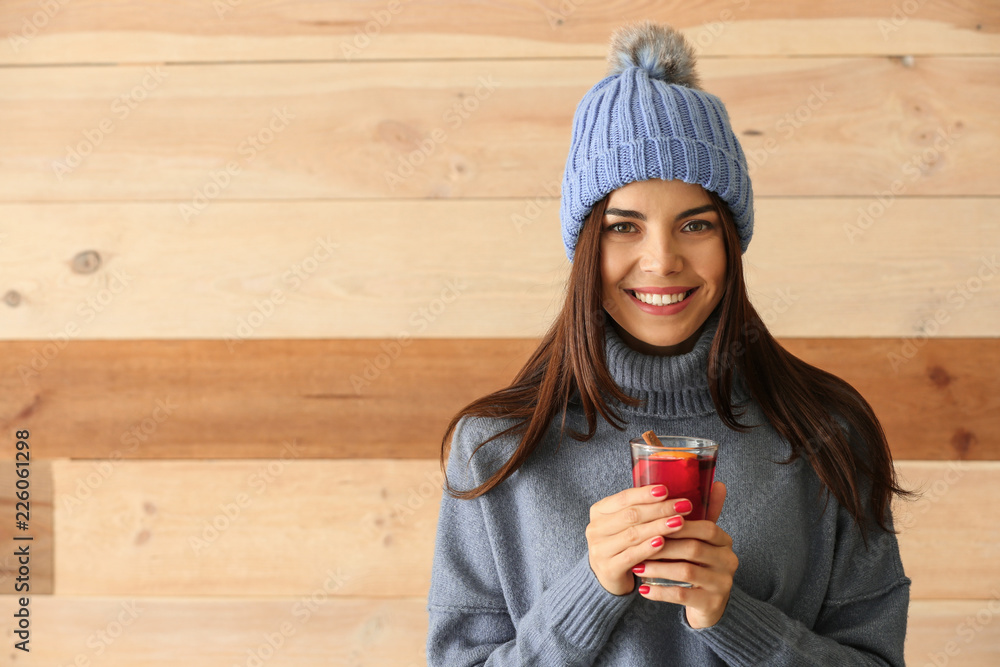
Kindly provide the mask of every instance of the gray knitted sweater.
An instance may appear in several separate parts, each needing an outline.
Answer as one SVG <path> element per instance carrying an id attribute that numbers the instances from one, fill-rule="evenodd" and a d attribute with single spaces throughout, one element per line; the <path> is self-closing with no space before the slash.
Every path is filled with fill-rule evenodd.
<path id="1" fill-rule="evenodd" d="M 645 399 L 645 407 L 623 410 L 629 426 L 621 433 L 602 420 L 595 437 L 584 443 L 559 435 L 558 417 L 537 450 L 511 478 L 484 496 L 468 502 L 445 495 L 441 506 L 429 601 L 428 661 L 430 665 L 537 665 L 545 667 L 568 665 L 661 666 L 672 665 L 902 665 L 910 583 L 903 573 L 895 536 L 875 530 L 866 548 L 849 515 L 832 498 L 824 510 L 818 479 L 805 459 L 783 466 L 790 449 L 751 402 L 742 423 L 762 424 L 742 435 L 725 427 L 717 416 L 708 390 L 707 357 L 718 319 L 715 315 L 690 353 L 671 357 L 646 356 L 627 347 L 610 326 L 606 328 L 606 358 L 615 381 L 630 394 Z M 687 625 L 682 606 L 643 599 L 637 592 L 619 597 L 605 591 L 589 567 L 585 530 L 592 504 L 631 485 L 628 439 L 647 431 L 704 437 L 720 442 L 716 479 L 726 483 L 728 495 L 718 524 L 732 537 L 739 565 L 728 605 L 721 620 L 711 628 L 696 630 Z M 491 441 L 468 462 L 475 446 L 513 421 L 463 418 L 455 432 L 447 471 L 453 486 L 468 489 L 484 481 L 517 446 L 513 438 Z M 586 431 L 581 409 L 572 404 L 566 416 L 567 427 Z M 736 389 L 733 402 L 747 402 L 747 395 Z"/>

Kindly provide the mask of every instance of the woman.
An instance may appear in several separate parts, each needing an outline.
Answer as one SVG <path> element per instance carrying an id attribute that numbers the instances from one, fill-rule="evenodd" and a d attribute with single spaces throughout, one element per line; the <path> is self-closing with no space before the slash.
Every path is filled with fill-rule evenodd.
<path id="1" fill-rule="evenodd" d="M 888 507 L 893 494 L 900 494 L 882 428 L 867 402 L 848 384 L 793 357 L 775 342 L 748 300 L 740 261 L 753 231 L 752 191 L 745 158 L 719 99 L 699 89 L 691 49 L 675 31 L 647 23 L 621 30 L 613 39 L 610 74 L 586 94 L 576 112 L 562 195 L 562 235 L 572 267 L 565 307 L 512 385 L 471 403 L 455 416 L 441 445 L 448 489 L 442 501 L 429 604 L 428 658 L 431 665 L 863 665 L 902 665 L 910 581 L 903 573 Z M 707 519 L 688 521 L 689 501 L 670 499 L 662 485 L 631 488 L 628 440 L 645 431 L 708 438 L 721 444 Z M 689 582 L 692 588 L 637 585 L 636 574 Z"/>

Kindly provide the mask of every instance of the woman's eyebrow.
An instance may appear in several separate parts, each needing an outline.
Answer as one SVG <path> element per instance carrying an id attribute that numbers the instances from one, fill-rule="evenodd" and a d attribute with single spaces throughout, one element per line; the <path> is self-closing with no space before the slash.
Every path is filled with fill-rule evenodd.
<path id="1" fill-rule="evenodd" d="M 606 208 L 605 215 L 613 215 L 621 217 L 634 218 L 642 221 L 646 221 L 646 216 L 640 212 L 632 210 L 613 208 Z M 702 206 L 687 210 L 677 215 L 674 221 L 678 221 L 681 219 L 689 216 L 711 211 L 714 211 L 715 208 L 713 204 L 707 204 Z"/>
<path id="2" fill-rule="evenodd" d="M 614 208 L 607 208 L 605 212 L 606 215 L 613 215 L 621 217 L 635 218 L 642 221 L 646 221 L 645 215 L 637 211 Z"/>
<path id="3" fill-rule="evenodd" d="M 715 211 L 715 207 L 714 204 L 707 204 L 702 206 L 690 209 L 679 214 L 675 219 L 676 222 L 683 218 L 711 211 Z"/>

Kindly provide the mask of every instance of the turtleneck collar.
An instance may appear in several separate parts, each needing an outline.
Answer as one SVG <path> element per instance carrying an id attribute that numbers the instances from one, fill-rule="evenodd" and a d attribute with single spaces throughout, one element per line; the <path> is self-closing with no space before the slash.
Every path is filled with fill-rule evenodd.
<path id="1" fill-rule="evenodd" d="M 669 356 L 650 355 L 634 350 L 621 338 L 610 319 L 605 325 L 605 355 L 609 371 L 616 383 L 629 395 L 643 400 L 644 404 L 634 408 L 620 404 L 615 407 L 624 412 L 674 417 L 702 415 L 715 412 L 710 390 L 707 370 L 709 353 L 720 318 L 720 312 L 717 308 L 709 317 L 693 349 L 687 353 Z M 747 397 L 739 382 L 734 382 L 732 397 L 735 403 L 742 403 Z"/>

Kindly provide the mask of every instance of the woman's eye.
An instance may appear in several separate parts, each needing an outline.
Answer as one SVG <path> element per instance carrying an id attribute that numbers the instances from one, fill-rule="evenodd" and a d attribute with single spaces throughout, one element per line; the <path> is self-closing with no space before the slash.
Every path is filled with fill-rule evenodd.
<path id="1" fill-rule="evenodd" d="M 632 230 L 632 223 L 626 222 L 618 222 L 616 223 L 612 223 L 605 227 L 605 231 L 609 231 L 619 233 L 626 233 Z"/>
<path id="2" fill-rule="evenodd" d="M 712 229 L 713 226 L 710 222 L 702 220 L 693 220 L 685 224 L 684 228 L 694 232 L 706 231 Z"/>

